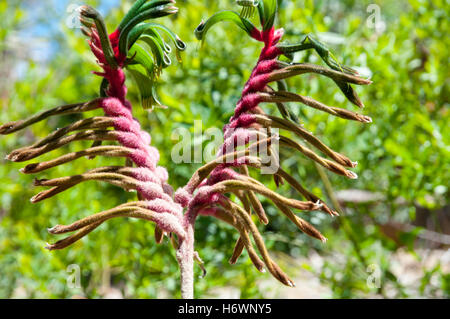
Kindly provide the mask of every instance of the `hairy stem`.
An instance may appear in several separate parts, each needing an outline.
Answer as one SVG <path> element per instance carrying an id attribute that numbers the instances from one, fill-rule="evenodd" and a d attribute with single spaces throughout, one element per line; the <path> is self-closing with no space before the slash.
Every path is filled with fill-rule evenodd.
<path id="1" fill-rule="evenodd" d="M 196 214 L 190 214 L 188 210 L 184 217 L 184 228 L 186 232 L 185 238 L 181 241 L 178 249 L 176 254 L 178 262 L 180 267 L 181 285 L 181 297 L 184 299 L 194 299 L 194 225 L 196 217 Z"/>

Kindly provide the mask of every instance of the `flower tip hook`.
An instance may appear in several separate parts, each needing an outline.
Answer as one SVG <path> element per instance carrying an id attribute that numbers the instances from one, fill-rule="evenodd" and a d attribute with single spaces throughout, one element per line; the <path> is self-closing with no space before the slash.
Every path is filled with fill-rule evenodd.
<path id="1" fill-rule="evenodd" d="M 98 12 L 93 8 L 87 5 L 84 5 L 79 8 L 80 15 L 84 17 L 93 19 L 98 17 Z"/>

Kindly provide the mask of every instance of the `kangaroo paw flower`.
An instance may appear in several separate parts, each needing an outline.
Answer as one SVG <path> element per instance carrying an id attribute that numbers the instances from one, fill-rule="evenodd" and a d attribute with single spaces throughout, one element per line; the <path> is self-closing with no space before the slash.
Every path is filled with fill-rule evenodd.
<path id="1" fill-rule="evenodd" d="M 224 143 L 217 153 L 217 157 L 227 162 L 221 164 L 217 159 L 205 165 L 197 171 L 183 190 L 183 199 L 178 202 L 194 213 L 198 208 L 200 215 L 212 215 L 228 223 L 236 228 L 240 235 L 229 262 L 234 265 L 245 248 L 252 262 L 259 271 L 266 269 L 278 280 L 288 286 L 293 287 L 294 283 L 269 256 L 261 236 L 250 216 L 253 211 L 264 225 L 269 222 L 256 193 L 270 199 L 280 211 L 305 234 L 326 243 L 326 238 L 312 225 L 295 214 L 293 209 L 312 211 L 319 210 L 336 217 L 337 213 L 280 167 L 281 163 L 275 146 L 291 149 L 298 152 L 334 173 L 353 179 L 357 178 L 356 174 L 346 168 L 353 168 L 358 164 L 344 155 L 333 150 L 305 128 L 296 115 L 289 108 L 287 103 L 296 102 L 341 118 L 366 124 L 373 122 L 370 117 L 344 109 L 326 105 L 309 97 L 289 92 L 286 80 L 295 76 L 311 73 L 330 78 L 341 90 L 350 102 L 360 107 L 364 105 L 351 85 L 369 85 L 371 81 L 358 76 L 356 71 L 339 63 L 326 46 L 310 36 L 306 36 L 299 44 L 288 45 L 279 43 L 284 33 L 283 29 L 274 29 L 274 18 L 278 9 L 276 1 L 267 0 L 263 1 L 236 1 L 243 8 L 239 17 L 235 12 L 223 11 L 214 15 L 196 29 L 196 37 L 203 41 L 208 30 L 218 22 L 226 20 L 232 21 L 254 39 L 264 44 L 256 65 L 242 91 L 242 95 L 228 124 L 224 126 Z M 262 171 L 267 168 L 268 158 L 277 167 L 272 174 L 277 187 L 285 181 L 308 201 L 305 202 L 282 196 L 266 187 L 263 183 L 249 176 L 249 167 Z M 280 55 L 290 56 L 292 53 L 313 48 L 330 68 L 304 63 L 288 63 L 278 60 Z M 275 103 L 283 118 L 265 113 L 262 103 Z M 299 142 L 282 134 L 289 131 L 322 153 L 323 157 Z M 256 9 L 259 14 L 261 29 L 251 24 L 247 18 L 251 17 Z M 243 207 L 231 201 L 227 194 L 235 194 Z M 282 131 L 279 136 L 272 133 L 275 128 Z M 270 86 L 273 82 L 277 82 L 278 90 Z M 250 235 L 256 243 L 257 252 L 253 245 Z"/>
<path id="2" fill-rule="evenodd" d="M 58 149 L 65 150 L 67 145 L 82 141 L 92 141 L 92 147 L 64 154 L 49 160 L 26 165 L 21 171 L 26 174 L 38 173 L 85 157 L 91 159 L 97 156 L 126 158 L 125 166 L 108 166 L 91 169 L 83 174 L 49 179 L 35 179 L 34 186 L 47 188 L 31 198 L 33 204 L 54 196 L 81 183 L 88 181 L 96 181 L 105 182 L 122 188 L 126 191 L 136 191 L 139 201 L 126 203 L 106 211 L 88 216 L 68 225 L 57 225 L 48 229 L 51 234 L 74 233 L 52 244 L 47 244 L 46 249 L 51 250 L 63 249 L 77 242 L 109 219 L 122 217 L 143 219 L 155 223 L 156 242 L 161 242 L 164 234 L 175 234 L 180 242 L 180 248 L 187 242 L 193 245 L 183 213 L 183 207 L 174 201 L 172 188 L 168 184 L 168 172 L 158 165 L 160 157 L 159 151 L 151 145 L 151 136 L 141 129 L 139 122 L 133 117 L 133 107 L 127 99 L 126 74 L 126 60 L 135 59 L 132 68 L 139 64 L 150 69 L 141 58 L 145 55 L 162 58 L 156 66 L 159 74 L 163 67 L 169 67 L 171 48 L 164 40 L 160 33 L 166 35 L 173 40 L 178 52 L 185 49 L 185 45 L 172 31 L 161 25 L 153 23 L 145 24 L 148 28 L 140 29 L 143 21 L 176 13 L 177 9 L 171 5 L 176 1 L 147 1 L 138 0 L 119 28 L 113 34 L 108 34 L 104 20 L 94 8 L 87 6 L 80 7 L 83 34 L 90 38 L 88 43 L 103 72 L 93 72 L 102 77 L 100 97 L 88 102 L 60 106 L 19 121 L 8 123 L 0 126 L 0 134 L 11 134 L 51 117 L 97 110 L 102 110 L 103 114 L 76 121 L 63 128 L 58 129 L 42 139 L 30 145 L 11 152 L 6 158 L 17 163 L 31 160 Z M 161 55 L 159 50 L 141 51 L 131 56 L 127 56 L 138 38 L 148 39 L 153 48 L 163 50 Z M 138 83 L 147 90 L 150 88 L 150 97 L 155 99 L 155 77 L 147 81 Z M 121 36 L 127 36 L 128 44 L 124 53 L 119 48 Z M 107 141 L 115 145 L 101 145 Z M 153 37 L 148 36 L 148 32 L 152 32 Z"/>

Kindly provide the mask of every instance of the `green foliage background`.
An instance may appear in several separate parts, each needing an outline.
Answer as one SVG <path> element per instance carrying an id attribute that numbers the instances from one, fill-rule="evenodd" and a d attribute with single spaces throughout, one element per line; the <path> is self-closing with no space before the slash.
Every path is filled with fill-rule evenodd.
<path id="1" fill-rule="evenodd" d="M 328 174 L 335 191 L 349 189 L 361 189 L 382 194 L 382 199 L 372 203 L 346 205 L 345 215 L 333 220 L 323 215 L 306 216 L 330 239 L 326 246 L 311 240 L 280 216 L 270 203 L 263 202 L 271 220 L 270 226 L 261 229 L 269 247 L 289 274 L 309 271 L 331 290 L 333 297 L 346 298 L 374 296 L 407 297 L 411 296 L 446 297 L 450 296 L 450 275 L 437 266 L 422 273 L 420 287 L 414 289 L 399 282 L 391 270 L 391 257 L 402 245 L 415 259 L 421 259 L 416 250 L 427 245 L 416 238 L 424 230 L 417 227 L 402 234 L 397 242 L 384 235 L 379 226 L 389 221 L 411 224 L 419 207 L 428 209 L 432 218 L 437 209 L 448 206 L 450 170 L 449 129 L 449 26 L 450 6 L 447 0 L 356 1 L 282 0 L 278 22 L 287 30 L 285 39 L 294 42 L 306 33 L 312 33 L 324 40 L 343 64 L 370 70 L 374 84 L 357 90 L 366 106 L 363 112 L 374 119 L 374 124 L 364 125 L 335 118 L 296 105 L 292 106 L 306 126 L 334 149 L 359 162 L 356 173 L 361 177 L 355 181 Z M 109 285 L 116 287 L 128 298 L 179 297 L 179 276 L 174 252 L 166 242 L 158 247 L 153 241 L 153 226 L 146 222 L 122 219 L 108 222 L 73 247 L 62 251 L 49 252 L 44 249 L 45 243 L 56 239 L 45 231 L 50 226 L 68 223 L 132 199 L 133 195 L 112 186 L 90 183 L 77 187 L 34 206 L 28 201 L 38 190 L 32 187 L 32 177 L 17 172 L 23 166 L 1 159 L 0 171 L 0 297 L 69 298 L 78 295 L 94 298 L 102 297 Z M 130 98 L 136 107 L 136 116 L 153 137 L 152 143 L 161 150 L 161 164 L 168 168 L 173 188 L 182 187 L 200 164 L 173 164 L 169 152 L 178 141 L 170 139 L 173 130 L 181 126 L 193 130 L 195 120 L 202 120 L 203 129 L 223 126 L 232 114 L 234 106 L 259 54 L 260 45 L 230 24 L 215 27 L 208 35 L 203 48 L 192 33 L 198 23 L 220 9 L 230 9 L 235 1 L 178 0 L 180 11 L 174 18 L 164 18 L 163 23 L 173 29 L 188 45 L 181 64 L 165 70 L 158 90 L 162 100 L 170 109 L 147 113 L 139 107 L 137 87 L 130 81 Z M 82 34 L 66 26 L 68 1 L 0 1 L 0 123 L 16 120 L 57 105 L 88 100 L 98 95 L 99 78 L 89 73 L 97 68 Z M 259 279 L 269 280 L 272 286 L 280 285 L 269 276 L 257 273 L 245 254 L 234 267 L 227 263 L 238 235 L 227 226 L 208 218 L 201 218 L 196 227 L 196 247 L 206 264 L 208 276 L 196 282 L 196 297 L 207 297 L 212 288 L 234 286 L 239 288 L 241 298 L 259 298 L 265 294 L 257 285 Z M 315 76 L 304 76 L 290 82 L 291 91 L 306 94 L 329 105 L 353 108 L 329 81 Z M 315 166 L 298 154 L 282 153 L 285 169 L 324 199 L 328 197 Z M 75 116 L 50 120 L 18 134 L 0 138 L 1 156 L 73 121 Z M 112 161 L 99 158 L 92 161 L 79 160 L 39 176 L 43 178 L 72 175 Z M 132 1 L 122 1 L 109 10 L 110 1 L 84 1 L 93 6 L 99 5 L 111 31 Z M 306 262 L 298 270 L 291 266 L 288 257 L 307 257 L 314 250 L 327 261 L 320 269 Z M 386 30 L 379 32 L 365 24 L 371 13 L 366 8 L 374 2 L 379 6 Z M 381 270 L 381 288 L 373 290 L 367 286 L 367 265 L 377 264 Z M 77 264 L 81 270 L 81 289 L 70 289 L 67 284 L 67 266 Z M 295 57 L 299 61 L 320 62 L 313 52 Z M 284 185 L 279 191 L 287 195 L 298 196 Z M 51 49 L 35 52 L 41 45 L 44 40 Z M 328 258 L 334 253 L 340 254 L 341 259 Z M 81 149 L 79 143 L 66 149 Z M 275 106 L 264 107 L 276 114 Z M 274 190 L 274 182 L 263 180 Z"/>

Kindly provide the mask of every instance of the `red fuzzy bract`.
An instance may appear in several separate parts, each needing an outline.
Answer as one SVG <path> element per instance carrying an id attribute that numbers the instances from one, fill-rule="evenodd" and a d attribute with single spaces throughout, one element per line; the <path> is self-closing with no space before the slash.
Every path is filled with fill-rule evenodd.
<path id="1" fill-rule="evenodd" d="M 106 92 L 108 96 L 117 98 L 128 108 L 130 107 L 129 102 L 126 101 L 127 89 L 125 85 L 125 75 L 122 67 L 126 57 L 122 57 L 118 52 L 118 37 L 119 33 L 117 31 L 111 34 L 110 39 L 116 44 L 112 46 L 115 52 L 117 52 L 116 60 L 119 66 L 118 68 L 114 68 L 110 66 L 107 62 L 102 48 L 100 39 L 96 30 L 92 31 L 92 38 L 89 44 L 93 53 L 96 57 L 100 66 L 103 68 L 103 73 L 95 72 L 94 73 L 105 78 L 109 82 L 108 88 Z"/>
<path id="2" fill-rule="evenodd" d="M 268 74 L 277 69 L 277 59 L 281 52 L 276 46 L 283 34 L 283 29 L 276 30 L 273 28 L 266 31 L 261 31 L 255 28 L 251 34 L 253 38 L 265 44 L 257 64 L 244 88 L 241 99 L 237 103 L 234 114 L 229 123 L 223 127 L 225 141 L 219 151 L 218 156 L 226 155 L 234 152 L 237 140 L 240 144 L 249 142 L 250 138 L 254 137 L 254 130 L 250 130 L 250 126 L 256 123 L 256 119 L 253 113 L 261 101 L 257 92 L 262 92 L 269 82 Z M 180 203 L 184 206 L 188 206 L 188 212 L 194 216 L 198 213 L 210 215 L 214 212 L 210 206 L 215 203 L 220 203 L 220 199 L 222 195 L 211 193 L 213 185 L 228 180 L 238 180 L 241 175 L 230 168 L 235 168 L 249 164 L 249 159 L 244 157 L 237 160 L 217 166 L 211 173 L 208 179 L 198 186 L 198 191 L 193 197 L 192 195 L 195 190 L 191 185 L 187 185 L 183 192 L 184 196 L 181 196 L 181 191 L 179 190 Z M 202 208 L 194 210 L 194 206 Z M 186 194 L 186 189 L 190 191 Z"/>
<path id="3" fill-rule="evenodd" d="M 120 31 L 119 29 L 115 29 L 117 30 L 112 33 L 111 33 L 109 37 L 115 56 L 116 59 L 119 65 L 122 66 L 126 59 L 126 56 L 122 54 L 119 50 L 119 45 Z"/>
<path id="4" fill-rule="evenodd" d="M 118 134 L 119 143 L 130 150 L 128 157 L 137 167 L 132 170 L 132 176 L 140 182 L 136 188 L 142 199 L 148 201 L 148 208 L 161 214 L 155 221 L 162 230 L 169 233 L 175 231 L 180 237 L 184 237 L 182 207 L 172 199 L 173 189 L 167 184 L 168 176 L 166 168 L 157 166 L 160 156 L 157 149 L 148 145 L 151 141 L 150 135 L 141 129 L 139 122 L 133 118 L 131 103 L 126 99 L 127 91 L 125 84 L 125 74 L 122 68 L 126 57 L 120 54 L 118 47 L 120 32 L 117 30 L 110 35 L 110 40 L 115 56 L 118 67 L 111 67 L 106 60 L 97 31 L 93 29 L 91 41 L 88 43 L 104 72 L 93 72 L 107 80 L 108 86 L 105 93 L 108 97 L 103 99 L 100 104 L 104 111 L 105 115 L 115 118 L 114 127 Z M 167 214 L 171 216 L 162 216 Z"/>

